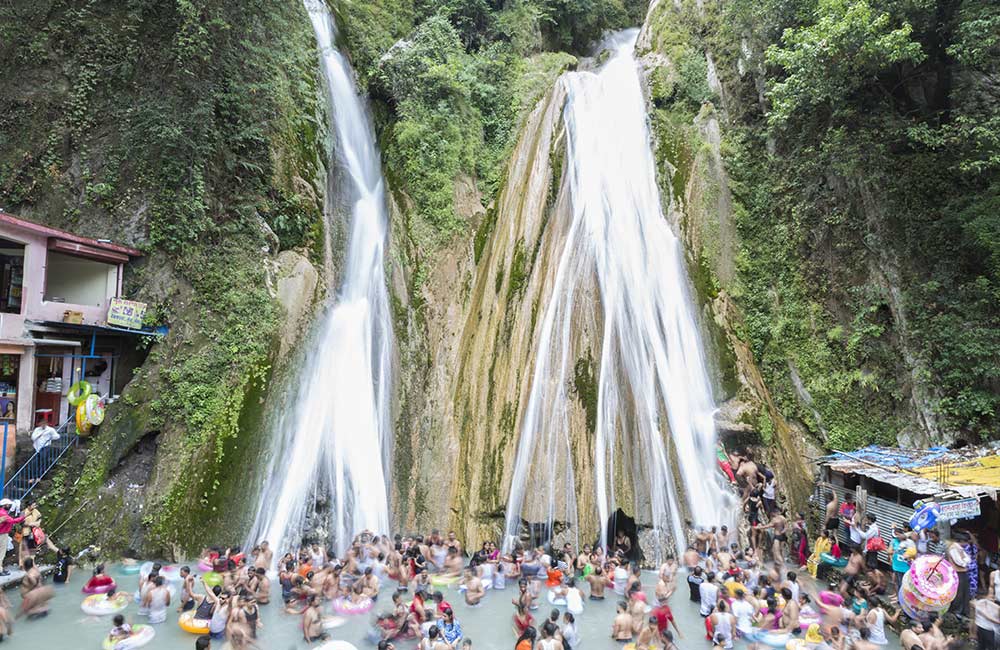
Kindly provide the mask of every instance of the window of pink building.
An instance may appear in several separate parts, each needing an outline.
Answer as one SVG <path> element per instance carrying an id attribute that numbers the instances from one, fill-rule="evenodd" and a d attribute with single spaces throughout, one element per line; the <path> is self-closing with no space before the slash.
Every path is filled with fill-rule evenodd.
<path id="1" fill-rule="evenodd" d="M 24 245 L 8 240 L 0 238 L 0 313 L 22 313 L 22 299 L 24 272 Z"/>

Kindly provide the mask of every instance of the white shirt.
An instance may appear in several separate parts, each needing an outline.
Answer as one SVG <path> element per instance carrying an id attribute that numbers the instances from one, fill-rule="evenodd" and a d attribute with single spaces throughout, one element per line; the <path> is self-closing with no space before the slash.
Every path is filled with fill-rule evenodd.
<path id="1" fill-rule="evenodd" d="M 752 629 L 752 619 L 754 612 L 753 606 L 745 600 L 734 599 L 731 606 L 732 614 L 736 617 L 737 621 L 736 627 L 739 631 L 744 634 L 748 632 Z"/>
<path id="2" fill-rule="evenodd" d="M 699 586 L 700 602 L 700 615 L 707 616 L 711 614 L 715 607 L 718 599 L 719 587 L 713 583 L 706 581 Z"/>
<path id="3" fill-rule="evenodd" d="M 578 648 L 580 643 L 580 638 L 574 623 L 567 623 L 562 629 L 562 637 L 572 649 Z"/>
<path id="4" fill-rule="evenodd" d="M 40 426 L 34 429 L 31 435 L 35 451 L 38 452 L 42 449 L 51 444 L 51 442 L 60 438 L 56 429 L 48 425 Z"/>

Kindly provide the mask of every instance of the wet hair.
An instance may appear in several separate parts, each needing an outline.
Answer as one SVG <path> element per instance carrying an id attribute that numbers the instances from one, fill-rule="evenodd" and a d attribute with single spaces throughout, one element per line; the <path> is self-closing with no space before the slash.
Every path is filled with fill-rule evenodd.
<path id="1" fill-rule="evenodd" d="M 186 576 L 186 575 L 190 574 L 190 567 L 186 565 L 185 565 L 180 568 L 180 572 L 181 574 Z"/>
<path id="2" fill-rule="evenodd" d="M 114 625 L 119 626 L 123 625 L 125 620 L 123 615 L 119 614 L 116 614 L 113 619 L 113 621 Z"/>
<path id="3" fill-rule="evenodd" d="M 793 595 L 791 589 L 785 587 L 780 590 L 780 592 L 783 598 L 787 601 L 791 600 Z"/>
<path id="4" fill-rule="evenodd" d="M 622 600 L 617 603 L 617 607 L 623 611 L 627 611 L 628 607 L 626 601 Z"/>
<path id="5" fill-rule="evenodd" d="M 196 642 L 195 650 L 208 650 L 210 647 L 211 637 L 207 635 L 203 635 L 198 638 Z"/>
<path id="6" fill-rule="evenodd" d="M 436 626 L 431 626 L 428 631 L 428 636 L 430 639 L 434 639 L 438 636 L 439 630 L 440 629 Z"/>
<path id="7" fill-rule="evenodd" d="M 25 570 L 29 570 L 34 567 L 34 563 L 33 559 L 29 557 L 24 560 L 23 565 Z M 93 575 L 97 575 L 97 571 L 95 568 L 95 574 Z"/>
<path id="8" fill-rule="evenodd" d="M 378 650 L 388 650 L 388 648 L 391 642 L 387 640 L 384 639 L 379 641 L 378 646 Z"/>
<path id="9" fill-rule="evenodd" d="M 217 598 L 221 595 L 223 590 L 221 586 L 217 585 L 212 588 L 212 592 Z"/>
<path id="10" fill-rule="evenodd" d="M 722 612 L 726 612 L 727 611 L 726 606 L 726 602 L 724 599 L 720 599 L 717 604 L 717 607 L 718 611 Z"/>
<path id="11" fill-rule="evenodd" d="M 575 621 L 575 616 L 570 612 L 568 611 L 563 614 L 564 620 L 568 621 L 570 623 L 574 623 Z"/>
<path id="12" fill-rule="evenodd" d="M 863 626 L 859 628 L 859 634 L 863 640 L 868 640 L 870 636 L 870 630 L 867 626 Z"/>
<path id="13" fill-rule="evenodd" d="M 154 584 L 158 587 L 160 587 L 164 585 L 165 581 L 163 577 L 161 576 L 157 576 L 154 581 Z"/>
<path id="14" fill-rule="evenodd" d="M 542 628 L 544 634 L 552 638 L 558 630 L 558 626 L 551 621 L 546 621 Z"/>
<path id="15" fill-rule="evenodd" d="M 454 616 L 452 608 L 448 607 L 443 610 L 443 614 L 446 616 Z"/>
<path id="16" fill-rule="evenodd" d="M 553 608 L 550 613 L 548 620 L 551 621 L 557 621 L 559 617 L 560 613 L 559 609 Z"/>
<path id="17" fill-rule="evenodd" d="M 432 600 L 436 602 L 441 602 L 443 599 L 443 593 L 440 591 L 434 591 L 431 596 Z"/>
<path id="18" fill-rule="evenodd" d="M 793 571 L 789 571 L 786 576 L 789 581 L 794 582 L 797 580 L 797 574 Z"/>
<path id="19" fill-rule="evenodd" d="M 96 576 L 96 575 L 104 573 L 104 568 L 105 568 L 103 563 L 99 563 L 101 564 L 96 565 L 94 569 L 93 570 L 93 575 Z M 27 561 L 26 559 L 25 564 L 27 567 Z M 28 558 L 29 561 L 32 558 Z"/>
<path id="20" fill-rule="evenodd" d="M 724 643 L 725 639 L 725 638 L 724 634 L 720 633 L 719 633 L 715 635 L 714 639 L 715 643 L 720 644 Z"/>
<path id="21" fill-rule="evenodd" d="M 533 641 L 537 638 L 537 632 L 534 627 L 529 626 L 520 635 L 515 643 L 515 646 L 524 640 Z M 430 629 L 436 629 L 435 627 Z"/>

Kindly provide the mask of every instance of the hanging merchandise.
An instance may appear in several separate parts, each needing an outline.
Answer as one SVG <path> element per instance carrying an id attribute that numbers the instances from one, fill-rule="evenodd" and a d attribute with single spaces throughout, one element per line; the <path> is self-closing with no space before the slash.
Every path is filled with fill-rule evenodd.
<path id="1" fill-rule="evenodd" d="M 917 509 L 913 516 L 909 520 L 910 527 L 915 531 L 920 531 L 934 527 L 940 517 L 940 511 L 938 505 L 933 502 L 926 503 L 919 501 L 914 504 Z"/>
<path id="2" fill-rule="evenodd" d="M 72 406 L 76 406 L 81 404 L 90 396 L 93 391 L 91 384 L 87 381 L 81 380 L 72 385 L 67 395 L 67 399 Z"/>
<path id="3" fill-rule="evenodd" d="M 87 417 L 86 404 L 80 403 L 77 405 L 75 418 L 77 435 L 85 436 L 90 433 L 92 426 Z"/>
<path id="4" fill-rule="evenodd" d="M 105 415 L 105 408 L 104 401 L 97 394 L 90 394 L 82 405 L 84 406 L 87 420 L 91 425 L 98 426 L 103 422 Z"/>

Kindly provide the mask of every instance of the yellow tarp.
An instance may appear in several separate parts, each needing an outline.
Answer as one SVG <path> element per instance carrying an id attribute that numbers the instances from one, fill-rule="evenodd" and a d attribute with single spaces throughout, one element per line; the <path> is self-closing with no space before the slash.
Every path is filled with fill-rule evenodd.
<path id="1" fill-rule="evenodd" d="M 945 463 L 910 469 L 908 473 L 944 484 L 961 485 L 973 485 L 990 486 L 1000 488 L 1000 455 L 990 455 L 979 458 L 951 463 Z"/>

